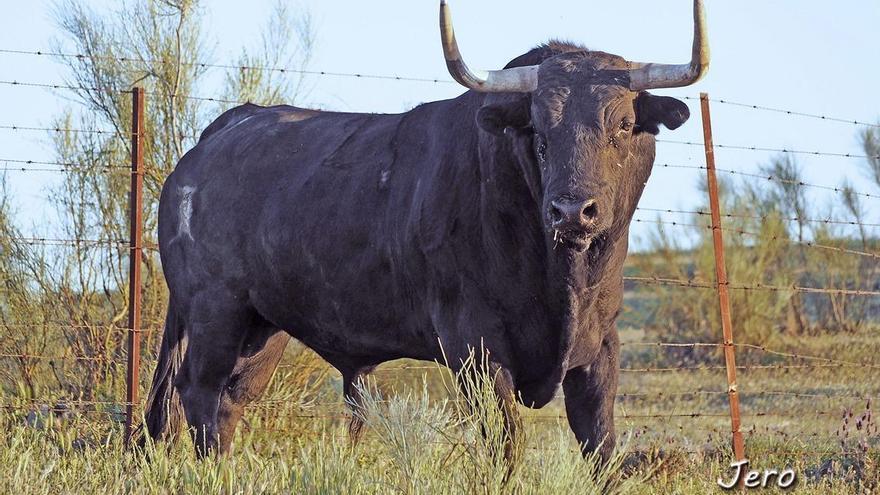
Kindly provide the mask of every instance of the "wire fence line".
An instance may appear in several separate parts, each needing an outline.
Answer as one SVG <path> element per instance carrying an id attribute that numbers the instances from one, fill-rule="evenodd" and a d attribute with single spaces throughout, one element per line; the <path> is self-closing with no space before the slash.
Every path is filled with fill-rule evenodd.
<path id="1" fill-rule="evenodd" d="M 829 369 L 842 368 L 876 369 L 877 365 L 866 366 L 861 363 L 835 362 L 833 363 L 807 364 L 783 364 L 779 365 L 767 364 L 738 364 L 736 369 L 742 371 L 790 370 Z M 28 361 L 62 362 L 67 361 L 98 361 L 121 366 L 126 362 L 114 358 L 77 355 L 54 355 L 56 356 L 24 353 L 0 353 L 0 359 L 8 359 Z M 713 372 L 726 370 L 726 366 L 686 365 L 681 366 L 657 367 L 623 367 L 619 370 L 624 373 L 649 373 L 696 372 Z M 446 368 L 435 365 L 406 365 L 390 367 L 378 368 L 370 373 L 377 374 L 398 373 L 404 371 L 442 371 Z M 277 369 L 284 370 L 293 370 L 297 369 L 314 370 L 314 366 L 304 366 L 292 364 L 280 364 Z"/>
<path id="2" fill-rule="evenodd" d="M 26 361 L 32 360 L 45 361 L 93 361 L 110 363 L 115 364 L 124 364 L 124 361 L 119 361 L 119 360 L 103 356 L 96 356 L 74 355 L 74 354 L 59 356 L 50 356 L 37 354 L 21 353 L 0 353 L 0 358 L 5 359 L 18 359 Z"/>
<path id="3" fill-rule="evenodd" d="M 350 419 L 351 404 L 342 399 L 330 402 L 300 401 L 296 399 L 256 399 L 246 406 L 251 409 L 285 411 L 296 410 L 302 412 L 292 417 Z M 35 399 L 26 398 L 0 404 L 0 408 L 16 410 L 29 409 L 35 406 L 44 406 L 56 412 L 82 412 L 76 408 L 104 406 L 109 407 L 122 407 L 136 404 L 124 401 L 106 400 L 87 400 L 75 398 L 57 397 L 53 398 Z M 836 400 L 849 399 L 869 402 L 878 400 L 876 396 L 849 393 L 837 394 L 814 394 L 785 391 L 756 391 L 753 395 L 778 396 L 795 398 Z M 697 395 L 726 396 L 728 391 L 706 390 L 691 391 L 645 393 L 641 392 L 620 392 L 615 395 L 620 399 L 636 398 L 640 399 L 674 397 L 684 397 Z M 623 418 L 719 417 L 727 417 L 727 412 L 721 413 L 702 411 L 672 411 L 668 412 L 637 413 L 625 412 L 615 416 Z M 747 412 L 747 416 L 767 416 L 798 417 L 803 415 L 804 411 L 786 410 L 771 411 L 758 410 Z M 560 420 L 565 419 L 564 414 L 525 413 L 523 419 Z M 841 407 L 840 410 L 831 411 L 827 410 L 809 411 L 807 415 L 848 415 L 852 411 L 847 407 Z M 439 398 L 431 401 L 436 404 L 466 403 L 466 399 Z M 400 399 L 378 399 L 373 402 L 379 404 L 392 404 Z M 557 401 L 566 399 L 562 393 L 552 397 Z"/>
<path id="4" fill-rule="evenodd" d="M 131 135 L 120 131 L 104 129 L 85 129 L 57 126 L 53 127 L 49 126 L 27 125 L 4 124 L 0 126 L 0 130 L 16 132 L 37 132 L 58 133 L 87 134 L 110 135 L 118 142 L 128 144 Z M 173 136 L 182 139 L 199 139 L 201 135 L 187 134 L 173 134 Z M 149 133 L 144 132 L 145 137 L 149 135 Z"/>
<path id="5" fill-rule="evenodd" d="M 247 406 L 248 409 L 281 412 L 286 412 L 283 417 L 288 418 L 318 420 L 325 420 L 329 419 L 345 421 L 351 419 L 351 413 L 346 409 L 340 408 L 336 411 L 312 411 L 308 408 L 295 414 L 290 411 L 291 407 L 285 407 L 280 405 L 257 402 Z M 714 413 L 710 412 L 689 411 L 688 412 L 648 413 L 615 413 L 615 418 L 624 419 L 660 419 L 683 418 L 727 418 L 729 413 L 723 412 Z M 110 411 L 86 408 L 72 409 L 62 401 L 53 405 L 38 402 L 37 405 L 46 406 L 46 412 L 122 416 L 122 411 Z M 805 415 L 792 411 L 756 411 L 743 415 L 756 417 L 773 416 L 797 418 Z M 524 414 L 520 417 L 525 421 L 564 421 L 566 416 L 559 414 Z M 0 404 L 0 408 L 17 411 L 30 406 L 12 403 L 10 404 Z M 841 413 L 837 411 L 814 411 L 806 414 L 817 416 L 836 416 Z M 121 407 L 134 404 L 124 402 L 114 403 L 104 403 L 98 402 L 93 405 L 103 405 Z"/>
<path id="6" fill-rule="evenodd" d="M 790 154 L 801 154 L 819 156 L 867 159 L 880 159 L 880 155 L 869 155 L 850 153 L 820 151 L 800 150 L 785 148 L 776 148 L 757 146 L 720 144 L 716 143 L 712 145 L 716 148 L 749 151 L 774 152 Z M 686 141 L 663 139 L 656 139 L 657 142 L 670 144 L 694 146 L 704 147 L 704 143 L 700 142 Z"/>
<path id="7" fill-rule="evenodd" d="M 73 85 L 64 83 L 50 83 L 32 82 L 12 80 L 0 80 L 0 85 L 16 87 L 79 91 L 101 92 L 105 93 L 128 94 L 132 93 L 130 89 L 114 87 L 104 87 Z M 200 101 L 243 105 L 251 102 L 245 101 L 228 99 L 217 97 L 213 97 L 183 94 L 169 94 L 168 97 Z M 164 93 L 148 92 L 144 93 L 148 95 L 165 95 Z M 29 129 L 22 128 L 18 130 L 46 130 L 37 128 Z M 119 134 L 114 131 L 106 131 L 106 133 L 115 134 Z M 93 133 L 104 133 L 105 131 L 98 130 Z"/>
<path id="8" fill-rule="evenodd" d="M 19 131 L 36 131 L 45 132 L 68 133 L 97 134 L 114 135 L 118 134 L 116 131 L 112 131 L 99 129 L 82 129 L 58 127 L 44 127 L 32 126 L 10 125 L 0 125 L 0 129 L 4 130 Z"/>
<path id="9" fill-rule="evenodd" d="M 790 116 L 794 116 L 810 118 L 833 122 L 849 124 L 869 127 L 880 128 L 880 124 L 861 121 L 854 119 L 849 119 L 824 115 L 777 108 L 754 104 L 736 102 L 724 99 L 708 98 L 710 102 L 720 103 L 726 105 L 770 112 L 785 114 Z M 700 97 L 688 96 L 683 96 L 682 99 L 699 101 Z"/>
<path id="10" fill-rule="evenodd" d="M 818 185 L 798 180 L 798 181 L 791 180 L 767 174 L 757 174 L 716 167 L 715 170 L 717 172 L 754 178 L 786 184 L 795 185 L 799 187 L 805 187 L 822 189 L 842 194 L 851 193 L 858 196 L 875 199 L 880 199 L 880 195 L 861 192 L 837 186 Z M 662 163 L 658 163 L 653 165 L 656 167 L 670 169 L 677 169 L 706 170 L 706 166 Z"/>
<path id="11" fill-rule="evenodd" d="M 721 213 L 720 218 L 758 220 L 762 222 L 770 220 L 781 220 L 786 222 L 807 223 L 814 223 L 838 225 L 860 226 L 867 227 L 880 227 L 880 223 L 874 223 L 862 222 L 851 220 L 842 220 L 830 218 L 820 219 L 771 215 L 749 215 L 741 214 Z M 639 211 L 674 214 L 682 214 L 704 216 L 711 216 L 710 211 L 700 210 L 687 210 L 651 207 L 638 207 L 635 211 Z M 706 225 L 695 225 L 701 227 Z"/>
<path id="12" fill-rule="evenodd" d="M 861 367 L 867 369 L 880 369 L 880 363 L 857 362 L 819 356 L 776 349 L 763 345 L 744 343 L 689 343 L 667 342 L 622 342 L 621 347 L 634 346 L 676 348 L 708 348 L 719 349 L 729 346 L 744 349 L 759 351 L 766 354 L 798 360 L 815 361 L 841 367 Z M 14 354 L 10 353 L 0 353 L 0 358 L 14 358 L 44 360 L 113 360 L 102 357 L 73 355 L 52 356 L 40 355 L 32 355 L 25 353 Z M 440 364 L 436 363 L 432 365 L 411 365 L 388 367 L 377 369 L 373 372 L 394 372 L 408 370 L 443 369 Z M 75 325 L 71 328 L 86 328 L 86 325 Z M 300 369 L 313 368 L 313 366 L 300 366 Z M 26 324 L 22 325 L 12 324 L 13 326 L 28 327 Z M 0 328 L 10 325 L 0 323 Z M 640 372 L 643 368 L 634 368 Z M 115 327 L 119 329 L 125 329 L 122 327 Z M 287 364 L 287 368 L 293 367 Z"/>
<path id="13" fill-rule="evenodd" d="M 130 250 L 137 249 L 155 251 L 159 249 L 158 244 L 146 242 L 139 246 L 131 246 L 127 240 L 72 238 L 24 237 L 0 236 L 0 238 L 31 245 L 67 246 L 72 247 L 101 247 Z M 728 282 L 727 286 L 734 290 L 790 291 L 860 296 L 880 296 L 880 291 L 863 289 L 806 287 L 794 285 L 786 287 L 769 285 L 758 282 L 748 284 Z M 696 288 L 709 289 L 717 288 L 716 284 L 694 279 L 679 279 L 660 276 L 625 276 L 624 281 L 648 284 L 673 285 Z M 869 257 L 873 259 L 880 258 L 878 254 L 842 248 L 809 242 L 801 242 L 804 246 Z M 711 228 L 711 226 L 635 218 L 633 222 L 667 224 L 675 226 L 705 228 Z M 722 228 L 721 230 L 750 235 L 756 234 L 735 229 Z M 767 239 L 777 240 L 777 236 L 772 236 Z"/>
<path id="14" fill-rule="evenodd" d="M 41 237 L 13 236 L 0 236 L 0 239 L 4 239 L 29 245 L 63 246 L 70 247 L 104 247 L 110 249 L 118 249 L 127 250 L 138 249 L 154 251 L 158 251 L 159 247 L 154 243 L 146 242 L 137 246 L 133 246 L 126 240 L 99 239 L 83 238 L 63 238 Z"/>
<path id="15" fill-rule="evenodd" d="M 57 169 L 47 169 L 45 170 L 63 172 L 69 170 L 82 170 L 99 169 L 109 171 L 132 172 L 128 165 L 96 165 L 38 159 L 6 158 L 0 158 L 0 163 L 8 164 L 35 165 L 44 165 L 58 167 Z M 845 193 L 850 192 L 856 195 L 880 200 L 880 195 L 846 190 L 840 187 L 815 184 L 798 181 L 790 181 L 777 177 L 725 169 L 715 168 L 719 172 L 756 178 L 783 183 L 788 183 L 802 187 L 818 188 L 839 193 Z M 853 221 L 839 221 L 831 218 L 823 219 L 792 218 L 782 218 L 787 221 L 813 222 L 818 223 L 859 225 L 868 226 L 880 226 L 880 224 L 864 223 Z M 710 216 L 709 211 L 699 210 L 678 210 L 666 208 L 655 208 L 639 207 L 638 210 L 672 213 L 688 213 Z M 705 166 L 658 163 L 653 166 L 668 169 L 674 168 L 698 170 L 705 170 Z M 722 218 L 749 218 L 765 220 L 770 216 L 745 216 L 733 214 L 722 214 Z M 64 131 L 64 129 L 44 127 L 42 128 L 31 128 L 51 132 Z M 70 129 L 74 132 L 85 132 L 84 130 Z M 12 168 L 18 171 L 18 166 Z M 9 128 L 16 126 L 5 126 Z"/>
<path id="16" fill-rule="evenodd" d="M 255 66 L 243 64 L 216 63 L 197 61 L 181 61 L 183 65 L 227 70 L 273 72 L 320 76 L 341 77 L 357 79 L 377 79 L 387 81 L 413 82 L 452 85 L 458 84 L 454 81 L 444 77 L 423 77 L 389 74 L 377 74 L 341 71 L 329 71 L 298 69 L 286 67 L 275 67 Z M 60 58 L 71 58 L 81 60 L 107 60 L 122 63 L 136 62 L 149 65 L 158 64 L 175 64 L 179 61 L 171 61 L 130 57 L 117 57 L 49 50 L 28 50 L 0 48 L 0 54 Z M 810 118 L 826 121 L 871 127 L 880 127 L 880 124 L 867 122 L 851 119 L 778 108 L 762 105 L 737 102 L 721 98 L 709 100 L 721 104 L 794 116 Z M 682 99 L 699 101 L 699 96 L 685 95 Z"/>
<path id="17" fill-rule="evenodd" d="M 880 155 L 868 155 L 852 153 L 833 152 L 813 150 L 800 150 L 784 148 L 776 148 L 756 146 L 721 144 L 715 143 L 714 147 L 722 149 L 800 154 L 819 156 L 868 159 L 880 159 Z M 80 86 L 63 83 L 48 83 L 0 80 L 0 85 L 43 88 L 65 90 L 122 93 L 130 93 L 130 89 L 109 87 Z M 244 105 L 251 102 L 245 101 L 203 96 L 183 94 L 170 94 L 169 97 L 212 102 Z M 657 139 L 656 142 L 663 143 L 704 147 L 704 143 L 699 142 L 663 139 Z M 22 126 L 11 130 L 45 130 L 62 132 L 56 129 L 27 126 Z M 93 130 L 83 132 L 119 134 L 115 131 Z M 145 92 L 149 95 L 154 94 L 164 95 L 163 93 Z M 14 126 L 0 126 L 0 128 L 10 128 Z"/>
<path id="18" fill-rule="evenodd" d="M 796 292 L 843 295 L 858 296 L 880 296 L 880 291 L 840 288 L 805 287 L 796 285 L 788 286 L 777 286 L 760 283 L 755 283 L 750 285 L 733 283 L 729 281 L 725 284 L 730 290 L 788 292 Z M 702 289 L 717 289 L 718 284 L 695 279 L 688 279 L 653 276 L 623 276 L 624 281 L 628 282 L 659 285 L 666 285 Z"/>
<path id="19" fill-rule="evenodd" d="M 147 59 L 132 57 L 116 57 L 55 51 L 0 49 L 0 53 L 5 54 L 38 56 L 62 58 L 73 58 L 81 60 L 105 60 L 123 63 L 141 63 L 147 65 L 155 65 L 180 64 L 186 66 L 193 66 L 203 68 L 214 68 L 227 70 L 273 72 L 315 76 L 336 77 L 359 79 L 376 79 L 386 81 L 393 81 L 456 85 L 456 81 L 446 78 L 437 78 L 355 72 L 314 70 L 283 67 L 254 66 L 243 64 L 228 64 L 194 61 L 171 61 L 159 59 Z"/>
<path id="20" fill-rule="evenodd" d="M 791 239 L 786 236 L 780 235 L 768 235 L 744 230 L 737 228 L 721 227 L 717 229 L 722 231 L 764 240 L 788 242 L 810 248 L 813 248 L 866 257 L 874 259 L 880 259 L 880 254 L 835 246 L 825 244 L 812 241 L 802 241 L 795 239 Z M 670 221 L 659 219 L 650 219 L 634 218 L 633 222 L 638 223 L 642 223 L 664 225 L 669 225 L 677 227 L 684 227 L 713 230 L 715 227 L 710 225 L 689 223 L 677 221 Z"/>
<path id="21" fill-rule="evenodd" d="M 74 407 L 97 406 L 120 406 L 135 405 L 129 402 L 114 400 L 88 400 L 61 396 L 50 398 L 37 399 L 31 398 L 21 398 L 14 401 L 0 405 L 5 408 L 24 408 L 36 405 L 43 405 L 54 403 L 61 408 L 68 410 Z M 803 393 L 787 391 L 769 390 L 759 390 L 749 395 L 758 396 L 777 396 L 798 398 L 835 400 L 840 399 L 850 399 L 866 401 L 876 401 L 880 398 L 869 394 L 837 393 Z M 309 401 L 301 402 L 295 399 L 256 399 L 252 404 L 257 406 L 307 409 L 348 408 L 349 404 L 343 399 L 331 402 L 315 402 Z M 728 392 L 719 390 L 696 390 L 692 391 L 652 392 L 622 391 L 615 395 L 621 399 L 635 398 L 639 399 L 673 397 L 685 397 L 698 395 L 721 396 L 726 396 Z M 466 402 L 462 399 L 436 399 L 437 403 Z M 376 399 L 375 403 L 386 404 L 392 403 L 400 399 Z M 566 396 L 557 393 L 553 400 L 563 400 Z"/>
<path id="22" fill-rule="evenodd" d="M 0 163 L 4 163 L 8 164 L 15 163 L 27 165 L 41 165 L 56 166 L 62 168 L 68 168 L 75 169 L 79 168 L 84 169 L 96 168 L 94 165 L 83 164 L 74 162 L 66 162 L 24 159 L 0 158 Z M 123 170 L 128 172 L 132 171 L 129 166 L 117 165 L 98 165 L 97 168 L 104 169 Z"/>
<path id="23" fill-rule="evenodd" d="M 24 167 L 5 166 L 0 167 L 0 171 L 7 172 L 39 173 L 82 173 L 86 172 L 83 168 L 73 167 L 52 168 L 30 167 Z M 114 168 L 103 168 L 97 169 L 99 172 L 108 173 L 119 172 L 121 171 Z"/>

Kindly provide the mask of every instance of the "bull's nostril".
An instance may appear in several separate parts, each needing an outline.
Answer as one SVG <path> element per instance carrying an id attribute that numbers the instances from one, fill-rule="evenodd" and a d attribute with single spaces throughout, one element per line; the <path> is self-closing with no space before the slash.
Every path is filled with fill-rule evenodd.
<path id="1" fill-rule="evenodd" d="M 595 201 L 591 201 L 586 203 L 581 213 L 582 213 L 583 217 L 587 219 L 594 219 L 597 215 L 597 207 Z"/>
<path id="2" fill-rule="evenodd" d="M 550 217 L 551 221 L 555 224 L 560 222 L 563 218 L 563 214 L 561 210 L 555 201 L 551 203 L 550 210 Z"/>

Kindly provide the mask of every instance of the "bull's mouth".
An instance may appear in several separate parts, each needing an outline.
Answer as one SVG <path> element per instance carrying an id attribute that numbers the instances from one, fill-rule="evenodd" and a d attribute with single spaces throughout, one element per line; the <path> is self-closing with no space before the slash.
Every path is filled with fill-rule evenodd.
<path id="1" fill-rule="evenodd" d="M 558 244 L 565 248 L 581 253 L 589 249 L 592 243 L 593 237 L 582 231 L 555 231 L 555 239 Z"/>

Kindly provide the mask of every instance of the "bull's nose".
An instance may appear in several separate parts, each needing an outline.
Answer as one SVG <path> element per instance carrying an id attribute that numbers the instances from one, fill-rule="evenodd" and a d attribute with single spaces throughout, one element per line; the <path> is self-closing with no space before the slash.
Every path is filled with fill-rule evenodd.
<path id="1" fill-rule="evenodd" d="M 574 230 L 582 230 L 591 225 L 595 220 L 598 213 L 595 199 L 582 200 L 558 199 L 551 201 L 550 209 L 550 219 L 554 228 L 561 231 Z"/>

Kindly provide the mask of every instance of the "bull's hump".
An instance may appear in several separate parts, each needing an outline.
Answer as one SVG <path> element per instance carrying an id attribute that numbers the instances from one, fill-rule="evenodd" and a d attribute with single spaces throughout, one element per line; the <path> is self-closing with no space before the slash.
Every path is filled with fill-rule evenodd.
<path id="1" fill-rule="evenodd" d="M 240 126 L 255 117 L 267 117 L 277 123 L 292 123 L 304 121 L 320 115 L 322 111 L 285 105 L 265 107 L 248 103 L 229 110 L 225 112 L 207 127 L 200 137 L 201 142 L 220 132 L 229 130 Z"/>
<path id="2" fill-rule="evenodd" d="M 298 122 L 312 118 L 320 114 L 322 112 L 315 110 L 292 107 L 278 112 L 278 123 L 287 123 Z"/>

